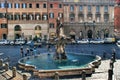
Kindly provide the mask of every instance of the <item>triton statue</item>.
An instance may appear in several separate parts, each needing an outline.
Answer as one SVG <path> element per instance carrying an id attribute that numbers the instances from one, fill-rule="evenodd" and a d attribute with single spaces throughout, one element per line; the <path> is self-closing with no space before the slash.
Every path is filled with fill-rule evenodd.
<path id="1" fill-rule="evenodd" d="M 62 22 L 61 24 L 60 19 L 59 17 L 57 20 L 57 31 L 56 29 L 57 37 L 56 48 L 56 52 L 54 57 L 55 57 L 56 60 L 63 60 L 67 59 L 67 57 L 65 51 L 65 46 L 66 38 L 64 34 Z"/>

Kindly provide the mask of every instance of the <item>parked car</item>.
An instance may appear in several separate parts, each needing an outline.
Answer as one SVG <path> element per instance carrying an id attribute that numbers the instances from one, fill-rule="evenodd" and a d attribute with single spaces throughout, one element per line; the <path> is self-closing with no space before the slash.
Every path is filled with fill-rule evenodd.
<path id="1" fill-rule="evenodd" d="M 9 44 L 9 40 L 3 40 L 5 39 L 1 40 L 0 41 L 0 45 L 5 45 Z"/>
<path id="2" fill-rule="evenodd" d="M 104 43 L 115 43 L 115 38 L 105 38 L 104 41 Z"/>
<path id="3" fill-rule="evenodd" d="M 16 41 L 13 40 L 9 41 L 10 46 L 11 45 L 14 45 L 16 43 L 14 42 Z"/>
<path id="4" fill-rule="evenodd" d="M 25 40 L 21 39 L 16 39 L 15 42 L 15 44 L 20 45 L 21 45 L 25 44 Z"/>
<path id="5" fill-rule="evenodd" d="M 81 40 L 77 40 L 77 43 L 83 43 L 81 44 L 85 43 L 89 43 L 89 40 L 87 39 L 83 39 Z"/>
<path id="6" fill-rule="evenodd" d="M 116 44 L 120 49 L 120 40 L 117 40 Z"/>
<path id="7" fill-rule="evenodd" d="M 91 40 L 90 43 L 99 44 L 100 43 L 104 43 L 104 40 L 102 39 L 93 39 L 95 40 Z"/>

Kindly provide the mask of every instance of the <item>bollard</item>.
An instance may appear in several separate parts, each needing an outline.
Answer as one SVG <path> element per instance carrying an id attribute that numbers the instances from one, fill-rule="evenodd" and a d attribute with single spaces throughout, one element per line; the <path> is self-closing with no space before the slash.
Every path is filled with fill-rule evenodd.
<path id="1" fill-rule="evenodd" d="M 16 77 L 16 67 L 13 67 L 12 70 L 12 76 L 15 77 Z"/>
<path id="2" fill-rule="evenodd" d="M 110 68 L 113 69 L 114 68 L 114 64 L 113 60 L 110 60 Z"/>
<path id="3" fill-rule="evenodd" d="M 113 56 L 113 61 L 116 62 L 116 51 L 117 50 L 113 49 L 112 58 Z"/>
<path id="4" fill-rule="evenodd" d="M 59 73 L 57 72 L 55 72 L 55 80 L 59 80 Z"/>
<path id="5" fill-rule="evenodd" d="M 115 53 L 116 55 L 115 51 L 112 55 L 114 63 L 115 61 L 116 63 L 116 60 Z"/>
<path id="6" fill-rule="evenodd" d="M 108 71 L 108 80 L 112 80 L 113 70 L 110 68 Z"/>
<path id="7" fill-rule="evenodd" d="M 86 73 L 84 69 L 82 72 L 82 80 L 86 80 Z"/>
<path id="8" fill-rule="evenodd" d="M 27 80 L 27 78 L 26 74 L 23 74 L 23 80 Z"/>
<path id="9" fill-rule="evenodd" d="M 0 59 L 0 67 L 4 66 L 3 65 L 3 59 Z"/>
<path id="10" fill-rule="evenodd" d="M 8 71 L 9 67 L 9 64 L 7 63 L 5 63 L 5 71 Z"/>

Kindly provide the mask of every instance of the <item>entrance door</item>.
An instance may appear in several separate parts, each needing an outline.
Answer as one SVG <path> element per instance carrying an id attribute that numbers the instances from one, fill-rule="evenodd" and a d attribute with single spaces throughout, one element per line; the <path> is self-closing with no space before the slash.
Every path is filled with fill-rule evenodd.
<path id="1" fill-rule="evenodd" d="M 15 34 L 15 39 L 19 39 L 21 36 L 20 34 Z"/>
<path id="2" fill-rule="evenodd" d="M 7 35 L 5 34 L 3 34 L 3 39 L 7 39 Z"/>
<path id="3" fill-rule="evenodd" d="M 92 30 L 88 30 L 88 34 L 87 32 L 88 38 L 92 38 Z"/>

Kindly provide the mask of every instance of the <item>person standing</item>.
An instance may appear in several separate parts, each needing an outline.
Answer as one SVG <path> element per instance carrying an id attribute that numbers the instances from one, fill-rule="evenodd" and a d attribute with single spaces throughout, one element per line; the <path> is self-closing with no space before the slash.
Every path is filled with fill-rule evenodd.
<path id="1" fill-rule="evenodd" d="M 24 57 L 23 46 L 21 46 L 20 51 L 21 57 Z"/>

